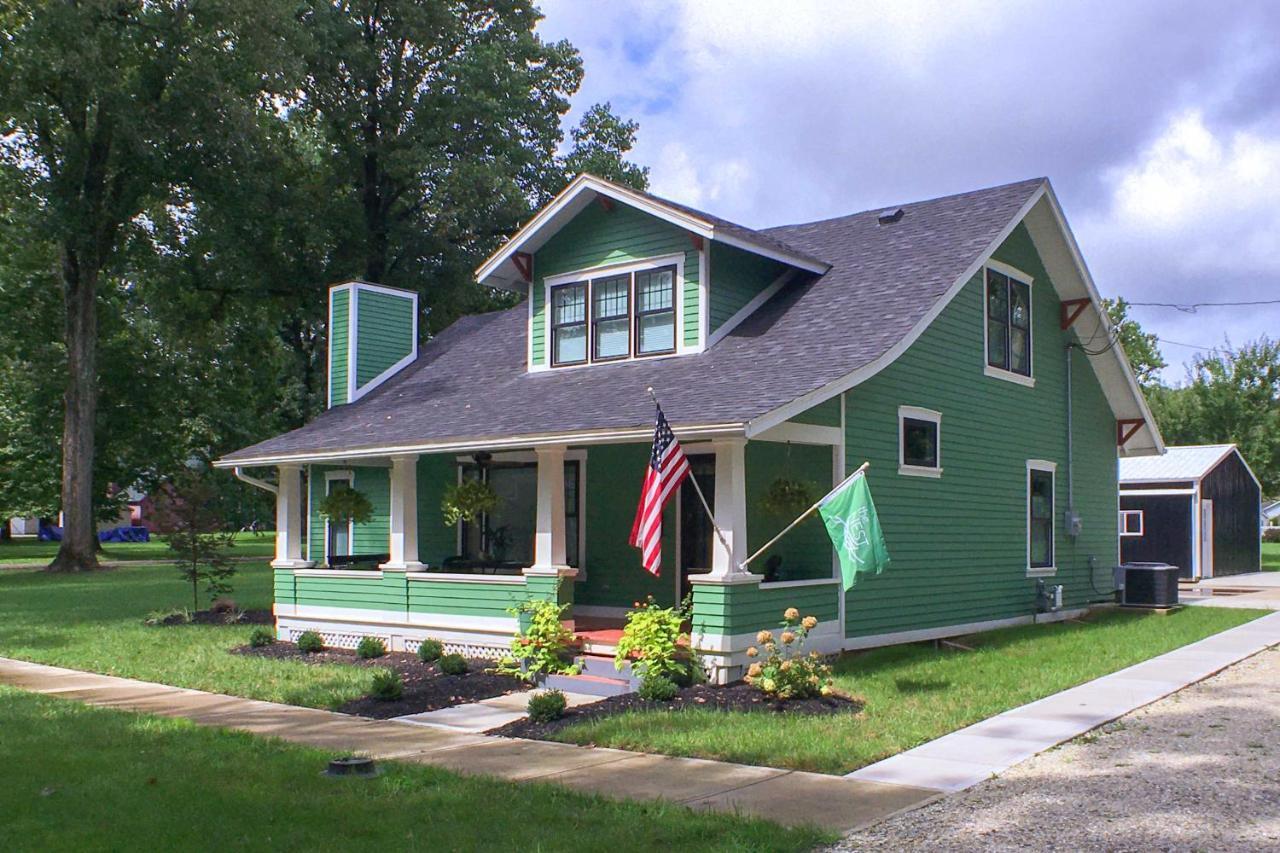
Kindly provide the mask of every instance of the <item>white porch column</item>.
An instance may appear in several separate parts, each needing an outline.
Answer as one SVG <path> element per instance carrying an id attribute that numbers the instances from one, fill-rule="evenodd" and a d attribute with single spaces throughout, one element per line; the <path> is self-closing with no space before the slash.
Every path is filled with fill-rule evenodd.
<path id="1" fill-rule="evenodd" d="M 389 561 L 379 566 L 383 569 L 418 571 L 424 567 L 419 561 L 417 529 L 418 515 L 417 486 L 417 454 L 392 456 L 392 467 L 390 473 Z"/>
<path id="2" fill-rule="evenodd" d="M 568 575 L 577 573 L 567 565 L 565 529 L 566 521 L 564 466 L 567 447 L 563 445 L 550 445 L 535 448 L 537 459 L 537 498 L 534 552 L 534 565 L 525 571 L 526 574 L 545 574 Z"/>
<path id="3" fill-rule="evenodd" d="M 715 453 L 715 487 L 714 510 L 715 520 L 730 547 L 728 551 L 718 536 L 714 537 L 711 577 L 723 577 L 744 573 L 738 565 L 747 556 L 745 478 L 745 439 L 725 439 L 713 442 Z"/>
<path id="4" fill-rule="evenodd" d="M 291 464 L 278 466 L 278 484 L 276 508 L 276 555 L 272 563 L 273 568 L 306 568 L 315 564 L 302 559 L 302 542 L 305 529 L 303 521 L 303 497 L 301 491 L 301 465 Z"/>

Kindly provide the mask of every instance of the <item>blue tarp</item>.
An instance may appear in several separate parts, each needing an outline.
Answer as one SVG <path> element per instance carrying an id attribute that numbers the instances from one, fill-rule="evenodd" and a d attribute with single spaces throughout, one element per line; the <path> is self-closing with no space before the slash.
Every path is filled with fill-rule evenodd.
<path id="1" fill-rule="evenodd" d="M 101 542 L 149 542 L 149 530 L 142 526 L 121 526 L 99 532 L 98 537 Z M 63 537 L 63 529 L 55 525 L 42 523 L 39 527 L 37 537 L 39 541 L 61 542 Z"/>

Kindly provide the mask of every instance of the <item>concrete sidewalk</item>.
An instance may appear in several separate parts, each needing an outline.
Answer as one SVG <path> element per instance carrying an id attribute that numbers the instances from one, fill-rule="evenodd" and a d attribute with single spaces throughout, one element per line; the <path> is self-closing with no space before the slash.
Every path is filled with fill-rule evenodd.
<path id="1" fill-rule="evenodd" d="M 810 824 L 842 832 L 874 823 L 940 796 L 940 791 L 829 775 L 527 740 L 492 737 L 391 720 L 371 720 L 331 712 L 253 700 L 0 658 L 0 682 L 31 691 L 107 707 L 189 719 L 197 724 L 236 729 L 336 752 L 359 752 L 375 758 L 434 765 L 461 773 L 491 776 L 515 782 L 550 782 L 592 794 L 629 799 L 663 799 L 703 810 L 746 814 L 790 825 Z"/>
<path id="2" fill-rule="evenodd" d="M 1280 641 L 1280 613 L 1273 613 L 1136 665 L 998 715 L 847 775 L 847 779 L 888 783 L 953 792 L 968 788 L 1030 757 L 1201 680 Z"/>

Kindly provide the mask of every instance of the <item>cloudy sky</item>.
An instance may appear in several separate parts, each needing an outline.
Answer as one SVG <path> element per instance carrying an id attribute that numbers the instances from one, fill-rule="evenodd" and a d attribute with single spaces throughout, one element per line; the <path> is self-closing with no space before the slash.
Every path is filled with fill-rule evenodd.
<path id="1" fill-rule="evenodd" d="M 1098 2 L 853 2 L 674 0 L 599 3 L 580 0 L 544 0 L 543 37 L 569 39 L 583 54 L 587 74 L 577 106 L 605 100 L 642 125 L 635 159 L 651 167 L 652 191 L 755 227 L 805 221 L 1043 175 L 1050 176 L 1102 293 L 1139 302 L 1189 303 L 1280 299 L 1280 2 L 1133 0 Z M 1194 314 L 1163 308 L 1134 309 L 1144 326 L 1162 336 L 1168 381 L 1180 381 L 1196 349 L 1280 333 L 1280 304 L 1200 309 Z"/>

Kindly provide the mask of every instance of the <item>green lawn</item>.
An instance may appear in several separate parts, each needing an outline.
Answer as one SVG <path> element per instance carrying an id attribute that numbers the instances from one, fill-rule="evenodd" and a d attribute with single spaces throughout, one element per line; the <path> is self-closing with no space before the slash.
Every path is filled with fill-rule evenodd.
<path id="1" fill-rule="evenodd" d="M 43 562 L 47 562 L 54 557 L 58 549 L 58 542 L 42 542 L 31 539 L 22 538 L 16 540 L 0 541 L 0 565 Z M 145 543 L 104 543 L 99 556 L 100 561 L 164 560 L 169 558 L 166 544 L 157 537 L 153 537 L 152 541 Z M 235 546 L 229 553 L 236 557 L 271 557 L 274 553 L 275 532 L 259 534 L 235 533 Z"/>
<path id="2" fill-rule="evenodd" d="M 143 626 L 142 620 L 149 611 L 190 607 L 190 586 L 178 579 L 176 570 L 167 565 L 146 565 L 75 575 L 53 575 L 38 571 L 0 571 L 0 655 L 56 665 L 248 697 L 316 707 L 332 707 L 367 693 L 372 670 L 340 666 L 319 666 L 226 654 L 228 649 L 246 642 L 252 628 L 241 626 L 184 626 L 161 628 Z M 242 608 L 270 608 L 272 573 L 264 562 L 239 565 L 233 596 Z"/>
<path id="3" fill-rule="evenodd" d="M 1168 616 L 1115 610 L 1090 617 L 1090 624 L 1061 623 L 1012 628 L 974 636 L 963 641 L 976 651 L 936 651 L 929 645 L 898 646 L 844 656 L 836 666 L 837 686 L 867 702 L 861 714 L 785 719 L 764 714 L 728 713 L 696 709 L 673 712 L 631 712 L 563 729 L 557 739 L 569 742 L 843 774 L 965 726 L 1264 615 L 1266 611 L 1189 607 Z"/>
<path id="4" fill-rule="evenodd" d="M 1280 542 L 1265 542 L 1261 544 L 1261 566 L 1263 571 L 1280 571 Z"/>
<path id="5" fill-rule="evenodd" d="M 434 768 L 383 762 L 384 774 L 372 780 L 334 780 L 319 775 L 330 754 L 252 735 L 200 727 L 183 721 L 102 709 L 0 687 L 0 799 L 5 815 L 0 822 L 0 850 L 215 850 L 238 849 L 313 850 L 626 850 L 631 849 L 804 850 L 829 839 L 816 831 L 784 828 L 763 821 L 688 810 L 671 804 L 615 802 L 552 786 L 467 778 Z"/>

